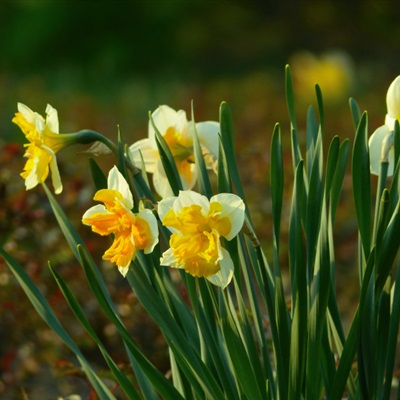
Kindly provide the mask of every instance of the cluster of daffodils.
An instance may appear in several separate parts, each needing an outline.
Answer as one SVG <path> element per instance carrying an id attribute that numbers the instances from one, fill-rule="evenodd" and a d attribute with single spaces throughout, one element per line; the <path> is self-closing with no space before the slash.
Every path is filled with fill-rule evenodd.
<path id="1" fill-rule="evenodd" d="M 385 119 L 385 124 L 376 129 L 369 139 L 370 158 L 371 174 L 379 175 L 380 166 L 382 161 L 389 163 L 387 176 L 393 175 L 394 165 L 394 157 L 393 134 L 395 127 L 396 120 L 400 122 L 400 75 L 391 84 L 387 92 L 386 102 L 387 104 L 387 113 Z"/>
<path id="2" fill-rule="evenodd" d="M 160 106 L 150 117 L 148 137 L 133 144 L 129 150 L 129 156 L 135 166 L 153 174 L 153 186 L 162 199 L 154 210 L 148 209 L 140 201 L 137 214 L 133 211 L 134 207 L 133 195 L 127 181 L 115 165 L 108 174 L 107 187 L 96 192 L 94 200 L 104 204 L 97 204 L 85 212 L 82 219 L 83 224 L 91 226 L 92 231 L 104 236 L 112 236 L 113 242 L 110 248 L 103 254 L 103 259 L 116 264 L 121 274 L 126 275 L 139 249 L 146 254 L 151 253 L 159 241 L 158 223 L 166 227 L 171 233 L 168 249 L 162 254 L 160 265 L 181 269 L 195 277 L 205 278 L 214 284 L 223 288 L 227 286 L 233 277 L 234 264 L 221 239 L 232 240 L 241 230 L 244 222 L 245 208 L 243 201 L 234 194 L 218 194 L 209 199 L 191 190 L 197 181 L 194 162 L 193 137 L 196 131 L 207 168 L 215 170 L 217 160 L 219 123 L 211 121 L 196 123 L 188 121 L 183 110 L 176 111 L 167 106 Z M 27 190 L 45 181 L 50 169 L 55 193 L 62 192 L 62 185 L 56 161 L 56 152 L 73 143 L 88 143 L 100 139 L 97 133 L 92 131 L 82 131 L 75 134 L 59 134 L 59 128 L 57 111 L 48 104 L 46 111 L 46 119 L 23 104 L 18 104 L 18 111 L 13 120 L 21 129 L 29 142 L 25 155 L 28 159 L 22 174 Z M 156 130 L 162 135 L 174 158 L 184 190 L 180 191 L 178 196 L 174 196 L 159 155 L 155 137 Z"/>

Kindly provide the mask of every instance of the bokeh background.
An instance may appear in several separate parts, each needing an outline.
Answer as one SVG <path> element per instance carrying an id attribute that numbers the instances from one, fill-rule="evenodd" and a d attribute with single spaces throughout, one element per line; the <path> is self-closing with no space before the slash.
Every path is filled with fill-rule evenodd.
<path id="1" fill-rule="evenodd" d="M 370 132 L 383 123 L 386 111 L 385 96 L 390 83 L 400 72 L 400 46 L 399 1 L 342 1 L 171 1 L 167 0 L 129 1 L 4 1 L 0 2 L 0 242 L 26 269 L 47 297 L 73 337 L 100 371 L 105 367 L 96 348 L 73 319 L 47 268 L 48 259 L 67 281 L 80 299 L 92 323 L 122 367 L 126 361 L 121 345 L 112 327 L 97 308 L 80 269 L 58 230 L 41 187 L 26 193 L 21 177 L 24 136 L 11 122 L 18 101 L 43 114 L 48 102 L 59 111 L 60 132 L 68 133 L 87 128 L 94 129 L 115 140 L 118 125 L 126 142 L 131 143 L 147 135 L 148 112 L 163 104 L 189 112 L 193 99 L 196 121 L 217 120 L 221 100 L 231 105 L 236 136 L 237 160 L 251 210 L 267 255 L 271 238 L 269 182 L 269 146 L 275 122 L 281 123 L 287 165 L 286 196 L 291 197 L 291 163 L 288 120 L 284 95 L 284 66 L 289 63 L 293 71 L 299 126 L 303 129 L 308 104 L 314 104 L 314 83 L 321 85 L 325 103 L 326 149 L 333 134 L 352 139 L 354 132 L 347 98 L 354 97 L 369 112 Z M 74 359 L 36 314 L 4 263 L 0 259 L 0 398 L 5 399 L 53 399 L 77 393 L 84 398 L 91 396 L 90 389 L 74 363 Z M 84 238 L 95 257 L 99 260 L 108 242 L 80 224 L 81 215 L 91 205 L 94 188 L 89 175 L 86 148 L 73 148 L 61 152 L 59 160 L 65 190 L 58 198 Z M 167 356 L 162 338 L 114 267 L 104 264 L 102 270 L 116 304 L 132 334 L 151 360 L 164 372 L 168 372 Z M 355 258 L 356 227 L 352 205 L 350 181 L 346 176 L 342 202 L 337 219 L 337 254 L 338 294 L 344 319 L 351 318 L 358 292 Z M 105 171 L 112 165 L 112 158 L 98 159 Z M 283 235 L 288 231 L 284 220 Z M 283 247 L 282 264 L 286 261 Z"/>

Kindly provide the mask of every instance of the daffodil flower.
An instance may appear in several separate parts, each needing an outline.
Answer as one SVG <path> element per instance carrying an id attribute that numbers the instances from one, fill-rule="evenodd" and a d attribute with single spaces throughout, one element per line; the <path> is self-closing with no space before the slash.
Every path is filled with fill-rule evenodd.
<path id="1" fill-rule="evenodd" d="M 63 188 L 57 164 L 56 153 L 61 149 L 76 142 L 75 135 L 59 134 L 59 126 L 57 110 L 47 104 L 46 113 L 46 119 L 23 104 L 18 103 L 18 111 L 12 121 L 19 126 L 29 142 L 24 146 L 27 148 L 24 156 L 28 158 L 21 176 L 25 179 L 26 191 L 45 181 L 51 170 L 52 181 L 56 194 L 61 193 Z"/>
<path id="2" fill-rule="evenodd" d="M 103 254 L 103 259 L 116 264 L 120 272 L 124 277 L 127 274 L 131 261 L 135 259 L 137 250 L 144 250 L 145 254 L 151 253 L 158 242 L 158 232 L 157 221 L 151 210 L 140 207 L 139 213 L 135 214 L 131 211 L 134 205 L 132 196 L 128 184 L 115 165 L 110 171 L 108 177 L 108 188 L 100 190 L 94 196 L 94 201 L 99 201 L 105 203 L 94 206 L 85 212 L 82 219 L 83 224 L 91 226 L 93 231 L 103 236 L 113 234 L 114 238 L 113 245 Z"/>
<path id="3" fill-rule="evenodd" d="M 386 97 L 387 109 L 387 113 L 385 119 L 385 124 L 376 129 L 369 139 L 370 161 L 370 165 L 371 173 L 375 175 L 379 175 L 380 165 L 382 161 L 389 161 L 387 176 L 392 176 L 394 169 L 394 160 L 393 133 L 396 120 L 400 121 L 400 75 L 390 84 Z"/>
<path id="4" fill-rule="evenodd" d="M 223 288 L 227 286 L 233 277 L 234 265 L 229 253 L 221 244 L 221 237 L 231 240 L 238 234 L 244 224 L 244 213 L 245 207 L 243 201 L 237 196 L 233 194 L 220 194 L 213 196 L 209 201 L 206 197 L 190 190 L 179 192 L 179 196 L 163 199 L 158 205 L 158 211 L 162 224 L 172 232 L 170 239 L 170 248 L 162 254 L 161 265 L 169 266 L 175 268 L 182 268 L 188 273 L 196 277 L 204 277 L 214 284 Z"/>
<path id="5" fill-rule="evenodd" d="M 211 169 L 215 167 L 215 163 L 218 153 L 218 141 L 219 123 L 211 121 L 196 123 L 187 120 L 186 113 L 182 110 L 176 111 L 166 105 L 162 105 L 153 112 L 151 117 L 157 129 L 161 134 L 168 145 L 175 160 L 176 164 L 182 183 L 183 189 L 191 189 L 195 185 L 197 177 L 195 172 L 193 142 L 193 133 L 196 128 L 196 130 L 206 163 L 207 168 Z M 135 165 L 140 168 L 143 160 L 145 165 L 146 171 L 153 174 L 153 181 L 154 187 L 158 194 L 163 198 L 174 195 L 172 190 L 162 164 L 157 147 L 155 136 L 155 130 L 153 124 L 150 119 L 148 129 L 149 133 L 149 137 L 138 141 L 130 147 L 130 154 Z"/>

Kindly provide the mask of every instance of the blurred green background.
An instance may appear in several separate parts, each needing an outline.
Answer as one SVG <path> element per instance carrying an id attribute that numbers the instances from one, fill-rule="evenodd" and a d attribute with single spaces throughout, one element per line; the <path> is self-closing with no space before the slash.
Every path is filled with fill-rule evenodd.
<path id="1" fill-rule="evenodd" d="M 293 70 L 299 123 L 302 130 L 308 105 L 314 103 L 314 83 L 320 83 L 325 101 L 327 147 L 333 134 L 352 139 L 354 131 L 348 106 L 348 97 L 355 97 L 363 110 L 368 109 L 370 132 L 383 123 L 386 111 L 385 96 L 389 84 L 400 72 L 400 25 L 398 21 L 400 2 L 392 1 L 192 1 L 1 1 L 0 9 L 0 240 L 30 273 L 87 355 L 101 370 L 104 366 L 97 351 L 71 316 L 47 268 L 47 260 L 51 261 L 75 290 L 91 320 L 121 365 L 125 362 L 122 348 L 112 328 L 98 311 L 88 291 L 84 278 L 58 230 L 41 188 L 26 193 L 19 174 L 23 167 L 23 134 L 11 122 L 18 101 L 43 114 L 48 102 L 59 111 L 60 132 L 66 133 L 88 128 L 96 130 L 115 140 L 118 124 L 127 144 L 147 136 L 147 113 L 163 103 L 188 112 L 193 99 L 196 121 L 217 120 L 219 105 L 223 99 L 230 104 L 233 114 L 240 171 L 258 232 L 268 254 L 271 237 L 268 184 L 269 146 L 274 123 L 280 122 L 286 147 L 287 172 L 286 193 L 288 200 L 291 192 L 289 130 L 284 94 L 284 67 L 288 62 Z M 87 399 L 91 392 L 84 379 L 72 364 L 74 360 L 37 316 L 5 266 L 0 259 L 0 398 L 5 399 L 51 399 L 76 393 Z M 60 154 L 59 159 L 65 190 L 58 198 L 99 261 L 108 242 L 80 226 L 81 215 L 91 205 L 94 188 L 90 179 L 85 148 L 73 148 Z M 116 270 L 104 264 L 104 275 L 120 311 L 133 335 L 149 357 L 167 374 L 168 366 L 162 339 Z M 351 183 L 347 178 L 344 184 L 343 204 L 338 214 L 337 233 L 338 287 L 343 315 L 352 315 L 355 299 L 358 294 L 354 246 L 357 234 L 349 190 Z M 112 159 L 99 160 L 106 170 L 112 163 Z M 282 260 L 285 265 L 285 251 L 283 247 Z"/>

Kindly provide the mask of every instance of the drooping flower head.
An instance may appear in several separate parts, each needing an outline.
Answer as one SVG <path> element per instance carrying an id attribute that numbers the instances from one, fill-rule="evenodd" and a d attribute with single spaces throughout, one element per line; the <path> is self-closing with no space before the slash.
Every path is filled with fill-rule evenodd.
<path id="1" fill-rule="evenodd" d="M 12 121 L 19 126 L 29 143 L 25 144 L 26 150 L 24 156 L 28 158 L 21 176 L 25 179 L 26 190 L 31 189 L 46 180 L 50 169 L 55 193 L 58 194 L 62 192 L 62 185 L 56 158 L 56 153 L 61 149 L 75 142 L 76 138 L 72 135 L 64 134 L 59 134 L 58 112 L 51 106 L 47 104 L 46 113 L 46 120 L 41 116 L 22 103 L 18 103 L 18 111 Z"/>
<path id="2" fill-rule="evenodd" d="M 188 273 L 196 277 L 204 277 L 217 286 L 226 287 L 232 278 L 234 269 L 232 260 L 228 252 L 221 244 L 221 237 L 230 240 L 238 234 L 244 224 L 244 213 L 245 207 L 243 201 L 237 196 L 233 194 L 219 194 L 214 196 L 209 200 L 204 196 L 192 191 L 179 191 L 179 196 L 163 199 L 158 206 L 158 211 L 162 224 L 172 232 L 170 239 L 170 248 L 162 254 L 161 265 L 169 266 L 175 268 L 182 268 Z"/>
<path id="3" fill-rule="evenodd" d="M 387 175 L 389 176 L 393 175 L 394 167 L 394 157 L 393 138 L 392 138 L 396 120 L 400 122 L 400 75 L 390 84 L 386 97 L 387 107 L 387 113 L 385 119 L 385 124 L 376 129 L 369 139 L 370 163 L 371 173 L 375 175 L 379 175 L 380 165 L 382 160 L 388 161 L 389 163 Z"/>
<path id="4" fill-rule="evenodd" d="M 195 128 L 198 135 L 200 144 L 204 153 L 207 168 L 213 168 L 216 159 L 218 154 L 218 141 L 219 123 L 211 121 L 196 123 L 187 120 L 186 113 L 182 110 L 176 111 L 166 105 L 162 105 L 155 110 L 152 114 L 148 129 L 149 133 L 148 138 L 140 140 L 132 145 L 130 149 L 131 156 L 136 166 L 140 168 L 142 165 L 142 157 L 145 165 L 146 171 L 153 174 L 153 183 L 156 191 L 163 198 L 174 195 L 165 173 L 159 154 L 157 147 L 153 123 L 161 134 L 168 145 L 175 161 L 182 183 L 183 189 L 191 189 L 196 183 L 196 177 L 194 160 L 193 139 L 193 135 Z"/>
<path id="5" fill-rule="evenodd" d="M 127 182 L 115 165 L 110 171 L 108 177 L 108 188 L 99 190 L 94 196 L 94 200 L 105 203 L 94 206 L 85 212 L 82 219 L 83 224 L 91 226 L 93 231 L 103 236 L 113 234 L 114 238 L 113 245 L 103 254 L 103 259 L 115 263 L 124 277 L 128 271 L 131 261 L 135 259 L 137 249 L 142 250 L 147 254 L 153 251 L 154 247 L 158 242 L 158 236 L 157 221 L 152 212 L 148 209 L 143 208 L 136 214 L 132 213 L 133 204 L 133 198 Z"/>

